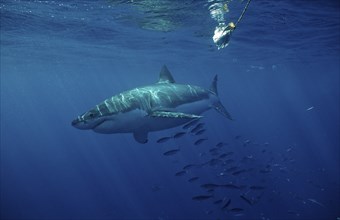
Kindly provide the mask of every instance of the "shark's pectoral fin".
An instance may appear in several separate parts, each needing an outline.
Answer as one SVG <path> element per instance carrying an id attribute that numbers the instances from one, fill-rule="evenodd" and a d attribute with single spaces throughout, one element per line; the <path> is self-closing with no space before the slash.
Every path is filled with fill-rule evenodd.
<path id="1" fill-rule="evenodd" d="M 222 104 L 221 102 L 218 102 L 214 104 L 213 107 L 213 108 L 221 114 L 228 118 L 228 119 L 233 120 L 231 116 Z"/>
<path id="2" fill-rule="evenodd" d="M 162 111 L 154 111 L 152 112 L 148 115 L 152 117 L 169 118 L 178 118 L 189 119 L 193 119 L 202 118 L 203 116 L 191 114 L 182 113 L 180 112 Z"/>
<path id="3" fill-rule="evenodd" d="M 135 131 L 133 134 L 135 140 L 140 143 L 143 144 L 147 143 L 148 141 L 148 132 L 146 131 Z"/>

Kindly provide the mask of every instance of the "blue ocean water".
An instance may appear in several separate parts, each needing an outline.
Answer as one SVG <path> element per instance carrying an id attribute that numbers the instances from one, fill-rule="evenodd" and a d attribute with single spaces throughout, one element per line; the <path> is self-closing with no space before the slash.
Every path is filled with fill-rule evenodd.
<path id="1" fill-rule="evenodd" d="M 81 1 L 35 1 L 5 0 L 0 3 L 1 19 L 1 219 L 309 219 L 336 219 L 340 217 L 339 83 L 340 63 L 340 1 L 285 1 L 253 0 L 240 24 L 234 32 L 228 47 L 218 50 L 211 39 L 217 22 L 209 14 L 209 5 L 220 1 L 187 0 Z M 163 64 L 167 65 L 176 82 L 197 85 L 208 88 L 215 74 L 219 75 L 218 90 L 220 99 L 235 120 L 230 121 L 213 110 L 206 112 L 202 121 L 207 132 L 196 136 L 189 131 L 184 137 L 157 144 L 158 139 L 184 131 L 181 127 L 149 133 L 149 142 L 143 145 L 136 142 L 130 133 L 106 135 L 76 129 L 70 125 L 74 118 L 110 96 L 125 90 L 157 82 L 160 69 Z M 246 3 L 233 0 L 225 17 L 227 21 L 236 21 Z M 230 184 L 237 187 L 206 187 L 202 184 Z M 185 169 L 183 175 L 175 176 L 189 164 L 206 164 Z M 177 148 L 181 150 L 177 154 L 165 156 L 165 152 Z M 197 201 L 192 198 L 205 194 L 211 197 Z M 200 145 L 193 144 L 200 138 L 208 139 Z M 187 181 L 194 177 L 200 177 L 194 181 Z"/>

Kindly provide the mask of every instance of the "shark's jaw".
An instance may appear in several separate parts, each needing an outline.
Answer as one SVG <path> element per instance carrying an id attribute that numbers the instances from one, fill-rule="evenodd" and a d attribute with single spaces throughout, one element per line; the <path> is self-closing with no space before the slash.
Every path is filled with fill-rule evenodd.
<path id="1" fill-rule="evenodd" d="M 96 127 L 105 121 L 105 119 L 102 119 L 98 118 L 94 120 L 89 121 L 83 120 L 81 116 L 79 116 L 71 122 L 71 125 L 76 128 L 82 130 L 88 130 L 92 129 Z"/>
<path id="2" fill-rule="evenodd" d="M 139 129 L 139 128 L 143 126 L 144 120 L 144 119 L 147 115 L 147 113 L 143 110 L 137 109 L 135 109 L 130 111 L 122 113 L 119 113 L 115 115 L 109 116 L 104 117 L 104 120 L 92 128 L 92 130 L 98 133 L 108 134 L 113 133 L 129 133 Z"/>

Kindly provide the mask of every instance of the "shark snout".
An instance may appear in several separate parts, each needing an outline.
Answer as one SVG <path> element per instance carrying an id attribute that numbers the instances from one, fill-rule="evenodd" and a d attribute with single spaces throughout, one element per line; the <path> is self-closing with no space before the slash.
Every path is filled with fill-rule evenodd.
<path id="1" fill-rule="evenodd" d="M 94 129 L 97 125 L 101 123 L 102 121 L 101 119 L 85 120 L 80 116 L 79 116 L 71 122 L 71 125 L 76 128 L 83 130 Z"/>
<path id="2" fill-rule="evenodd" d="M 76 127 L 76 126 L 79 122 L 79 120 L 78 119 L 74 119 L 71 123 L 72 126 Z"/>
<path id="3" fill-rule="evenodd" d="M 87 123 L 82 120 L 79 119 L 79 117 L 75 119 L 71 122 L 71 124 L 72 126 L 79 129 L 89 129 L 86 125 Z"/>

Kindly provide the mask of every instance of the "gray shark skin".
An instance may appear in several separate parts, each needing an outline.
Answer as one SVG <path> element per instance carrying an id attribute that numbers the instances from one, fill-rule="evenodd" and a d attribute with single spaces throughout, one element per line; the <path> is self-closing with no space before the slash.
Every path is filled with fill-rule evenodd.
<path id="1" fill-rule="evenodd" d="M 87 130 L 91 129 L 98 133 L 110 134 L 115 133 L 133 133 L 135 140 L 140 143 L 147 143 L 148 139 L 148 133 L 152 131 L 156 131 L 175 127 L 186 123 L 192 120 L 202 117 L 201 114 L 209 109 L 213 108 L 226 117 L 232 120 L 230 115 L 223 106 L 219 100 L 217 92 L 217 77 L 216 75 L 209 89 L 205 89 L 197 86 L 192 85 L 176 84 L 165 64 L 161 70 L 158 82 L 152 85 L 145 86 L 126 91 L 105 100 L 88 111 L 82 114 L 72 121 L 72 126 L 81 129 Z"/>

